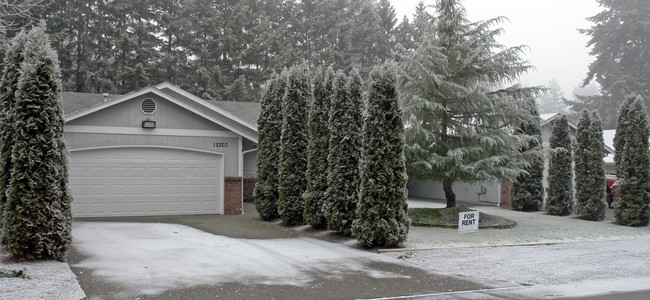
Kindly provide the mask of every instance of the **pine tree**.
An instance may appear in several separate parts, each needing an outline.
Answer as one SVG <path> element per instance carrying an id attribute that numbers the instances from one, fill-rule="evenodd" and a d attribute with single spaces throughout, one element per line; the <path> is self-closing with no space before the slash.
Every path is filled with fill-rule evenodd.
<path id="1" fill-rule="evenodd" d="M 529 98 L 528 103 L 530 112 L 533 117 L 529 120 L 522 122 L 519 129 L 516 133 L 537 137 L 520 149 L 521 152 L 528 155 L 529 166 L 525 168 L 526 174 L 519 174 L 513 184 L 511 190 L 511 205 L 512 209 L 520 211 L 538 211 L 542 209 L 544 197 L 543 179 L 544 163 L 544 159 L 540 151 L 542 146 L 541 135 L 541 127 L 539 115 L 533 98 Z"/>
<path id="2" fill-rule="evenodd" d="M 332 67 L 329 67 L 323 76 L 320 70 L 317 71 L 313 80 L 314 89 L 313 94 L 314 98 L 310 109 L 308 126 L 309 132 L 307 182 L 307 190 L 304 196 L 305 206 L 304 216 L 305 222 L 313 227 L 324 227 L 328 224 L 324 214 L 323 206 L 326 200 L 325 195 L 327 188 L 328 161 L 329 141 L 329 110 L 332 92 L 334 72 Z"/>
<path id="3" fill-rule="evenodd" d="M 354 236 L 363 247 L 381 246 L 386 247 L 397 246 L 406 240 L 411 221 L 407 213 L 407 184 L 406 162 L 404 151 L 404 125 L 396 88 L 396 67 L 394 63 L 387 63 L 381 66 L 375 67 L 370 74 L 370 90 L 367 102 L 367 111 L 364 115 L 362 160 L 361 169 L 360 197 L 357 213 L 358 218 L 354 221 L 352 231 Z"/>
<path id="4" fill-rule="evenodd" d="M 560 113 L 565 114 L 568 110 L 568 106 L 564 102 L 564 93 L 559 83 L 555 78 L 548 83 L 547 88 L 548 88 L 541 96 L 539 100 L 540 108 L 540 113 Z"/>
<path id="5" fill-rule="evenodd" d="M 261 97 L 261 106 L 260 115 L 258 119 L 258 131 L 259 135 L 258 144 L 257 173 L 257 180 L 254 191 L 254 196 L 256 209 L 263 220 L 271 220 L 279 217 L 277 203 L 279 195 L 278 188 L 278 169 L 282 119 L 282 98 L 285 92 L 286 78 L 286 71 L 281 74 L 273 74 L 264 87 Z"/>
<path id="6" fill-rule="evenodd" d="M 356 212 L 359 194 L 359 167 L 361 156 L 362 137 L 361 133 L 362 123 L 362 109 L 363 105 L 362 92 L 362 81 L 357 70 L 353 69 L 348 79 L 341 71 L 337 72 L 333 84 L 335 92 L 332 101 L 329 118 L 329 128 L 330 134 L 328 156 L 329 169 L 328 176 L 327 200 L 325 204 L 325 215 L 329 229 L 341 232 L 346 235 L 351 235 L 352 223 L 356 217 Z"/>
<path id="7" fill-rule="evenodd" d="M 552 130 L 550 140 L 550 146 L 552 150 L 550 156 L 548 174 L 548 184 L 547 193 L 546 210 L 549 214 L 554 215 L 565 216 L 571 214 L 573 207 L 573 185 L 572 162 L 572 143 L 569 133 L 568 120 L 563 114 L 560 118 L 553 122 Z"/>
<path id="8" fill-rule="evenodd" d="M 650 30 L 650 25 L 647 21 L 650 17 L 650 7 L 647 0 L 597 0 L 603 11 L 586 19 L 594 24 L 587 28 L 579 31 L 590 38 L 587 46 L 591 48 L 589 53 L 596 58 L 591 62 L 586 78 L 582 84 L 586 85 L 595 80 L 600 86 L 600 95 L 583 97 L 578 97 L 579 101 L 574 102 L 573 108 L 585 108 L 598 111 L 605 128 L 615 128 L 615 117 L 613 113 L 628 93 L 638 93 L 645 101 L 646 106 L 650 105 L 650 50 L 650 41 L 647 37 Z"/>
<path id="9" fill-rule="evenodd" d="M 282 125 L 279 170 L 279 188 L 278 211 L 284 224 L 290 226 L 303 224 L 304 202 L 302 196 L 308 187 L 306 178 L 307 164 L 308 133 L 307 129 L 308 111 L 312 91 L 308 66 L 304 63 L 293 67 L 288 72 L 286 82 L 286 91 L 282 101 Z"/>
<path id="10" fill-rule="evenodd" d="M 592 119 L 587 110 L 583 110 L 579 119 L 576 137 L 576 142 L 577 146 L 575 150 L 574 160 L 575 170 L 576 205 L 575 209 L 580 218 L 587 220 L 599 221 L 605 218 L 606 206 L 604 201 L 605 193 L 605 180 L 603 156 L 604 150 L 604 145 L 600 120 L 595 113 Z"/>
<path id="11" fill-rule="evenodd" d="M 641 97 L 633 95 L 628 97 L 630 102 L 628 107 L 622 107 L 619 111 L 619 121 L 616 134 L 618 142 L 617 147 L 622 147 L 622 151 L 616 150 L 616 155 L 620 155 L 616 167 L 618 176 L 615 200 L 616 205 L 615 214 L 617 224 L 629 226 L 648 226 L 650 219 L 650 197 L 647 191 L 649 186 L 650 178 L 649 170 L 650 166 L 650 155 L 648 139 L 650 134 L 646 112 L 646 108 Z M 618 132 L 621 127 L 621 133 Z"/>
<path id="12" fill-rule="evenodd" d="M 70 240 L 71 222 L 70 203 L 72 199 L 71 194 L 67 187 L 67 152 L 63 138 L 63 128 L 64 122 L 60 100 L 60 74 L 57 55 L 50 47 L 49 38 L 45 31 L 45 25 L 41 24 L 30 31 L 26 40 L 17 88 L 14 108 L 13 129 L 15 133 L 12 151 L 12 168 L 5 214 L 5 224 L 6 232 L 3 243 L 5 247 L 15 258 L 27 260 L 45 258 L 64 260 Z"/>
<path id="13" fill-rule="evenodd" d="M 0 182 L 0 246 L 4 246 L 4 241 L 3 236 L 5 231 L 4 224 L 4 207 L 7 200 L 7 188 L 10 182 L 12 165 L 11 160 L 11 150 L 14 144 L 13 119 L 13 110 L 15 103 L 15 92 L 17 87 L 20 74 L 20 66 L 24 58 L 23 51 L 26 40 L 26 33 L 22 29 L 10 42 L 5 55 L 4 62 L 5 66 L 0 81 Z"/>
<path id="14" fill-rule="evenodd" d="M 502 18 L 472 23 L 467 20 L 460 0 L 438 0 L 436 7 L 436 15 L 431 34 L 424 34 L 415 51 L 407 51 L 402 60 L 402 92 L 406 122 L 406 153 L 409 176 L 414 179 L 442 182 L 448 207 L 454 207 L 456 198 L 453 188 L 455 181 L 473 182 L 497 179 L 512 180 L 529 164 L 519 150 L 537 137 L 522 134 L 512 135 L 512 128 L 532 117 L 522 101 L 527 98 L 534 98 L 542 89 L 535 87 L 508 86 L 533 66 L 521 58 L 524 46 L 508 48 L 498 43 L 496 38 L 503 30 L 491 28 L 500 23 Z"/>

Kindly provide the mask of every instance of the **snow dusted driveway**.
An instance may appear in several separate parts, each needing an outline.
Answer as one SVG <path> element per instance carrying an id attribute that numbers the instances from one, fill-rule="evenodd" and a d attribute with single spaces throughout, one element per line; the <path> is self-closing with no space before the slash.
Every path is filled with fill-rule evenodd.
<path id="1" fill-rule="evenodd" d="M 436 295 L 435 299 L 532 299 L 576 297 L 591 297 L 595 295 L 609 295 L 624 292 L 650 291 L 650 237 L 643 238 L 611 241 L 594 241 L 532 246 L 513 246 L 442 248 L 437 250 L 417 251 L 410 253 L 403 260 L 436 270 L 481 281 L 502 281 L 505 288 L 499 289 L 489 289 L 458 295 L 448 296 Z M 618 295 L 610 297 L 614 299 L 628 299 Z M 398 253 L 387 253 L 386 256 L 397 257 Z"/>
<path id="2" fill-rule="evenodd" d="M 285 299 L 310 297 L 331 298 L 374 297 L 435 290 L 436 286 L 448 288 L 449 284 L 460 289 L 483 288 L 469 281 L 439 275 L 389 257 L 339 244 L 310 238 L 264 239 L 237 239 L 212 234 L 182 225 L 149 223 L 75 222 L 73 229 L 73 246 L 81 258 L 70 263 L 79 276 L 81 284 L 89 298 L 216 298 L 270 298 Z"/>

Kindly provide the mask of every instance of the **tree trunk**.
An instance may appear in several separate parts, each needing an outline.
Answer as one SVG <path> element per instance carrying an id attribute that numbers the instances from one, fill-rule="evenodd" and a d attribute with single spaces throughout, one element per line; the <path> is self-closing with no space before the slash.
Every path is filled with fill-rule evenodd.
<path id="1" fill-rule="evenodd" d="M 447 201 L 447 208 L 451 208 L 456 206 L 456 197 L 454 192 L 453 191 L 452 186 L 453 182 L 448 180 L 444 180 L 443 183 L 443 188 L 445 192 L 445 196 Z"/>

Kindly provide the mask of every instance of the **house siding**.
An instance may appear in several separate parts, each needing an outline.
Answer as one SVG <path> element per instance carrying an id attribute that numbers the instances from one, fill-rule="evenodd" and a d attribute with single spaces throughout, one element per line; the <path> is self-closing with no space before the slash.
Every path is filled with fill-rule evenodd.
<path id="1" fill-rule="evenodd" d="M 257 158 L 257 151 L 253 151 L 245 153 L 244 154 L 244 159 L 243 172 L 244 178 L 249 178 L 258 176 L 257 175 L 257 164 L 256 166 Z"/>
<path id="2" fill-rule="evenodd" d="M 218 130 L 222 131 L 226 129 L 175 104 L 152 93 L 145 94 L 90 114 L 80 118 L 67 122 L 68 125 L 102 126 L 125 127 L 133 127 L 140 128 L 143 120 L 151 120 L 156 121 L 156 128 L 184 129 L 205 130 Z M 151 98 L 157 103 L 157 110 L 152 114 L 146 114 L 141 111 L 140 107 L 141 101 L 147 98 Z"/>
<path id="3" fill-rule="evenodd" d="M 206 113 L 213 117 L 222 120 L 228 124 L 231 128 L 235 128 L 253 136 L 257 137 L 257 131 L 254 129 L 248 127 L 233 120 L 231 120 L 223 115 L 215 111 L 206 111 Z M 199 104 L 186 97 L 181 94 L 176 92 L 169 88 L 161 88 L 160 91 L 171 96 L 184 103 L 193 107 L 198 107 Z"/>
<path id="4" fill-rule="evenodd" d="M 452 187 L 457 201 L 474 202 L 500 203 L 501 185 L 498 180 L 484 182 L 468 183 L 462 182 L 454 183 Z M 431 181 L 409 180 L 408 185 L 409 197 L 415 197 L 439 199 L 444 200 L 445 196 L 444 190 L 441 182 Z M 482 188 L 484 188 L 485 193 L 482 193 Z"/>

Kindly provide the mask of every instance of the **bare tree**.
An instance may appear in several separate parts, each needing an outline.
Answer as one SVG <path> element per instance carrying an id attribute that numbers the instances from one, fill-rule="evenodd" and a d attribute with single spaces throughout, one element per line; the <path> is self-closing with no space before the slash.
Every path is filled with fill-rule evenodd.
<path id="1" fill-rule="evenodd" d="M 23 27 L 37 22 L 32 13 L 35 9 L 48 5 L 42 0 L 0 0 L 0 39 L 4 39 L 7 32 L 14 30 L 18 30 Z M 20 19 L 23 22 L 19 22 Z"/>

